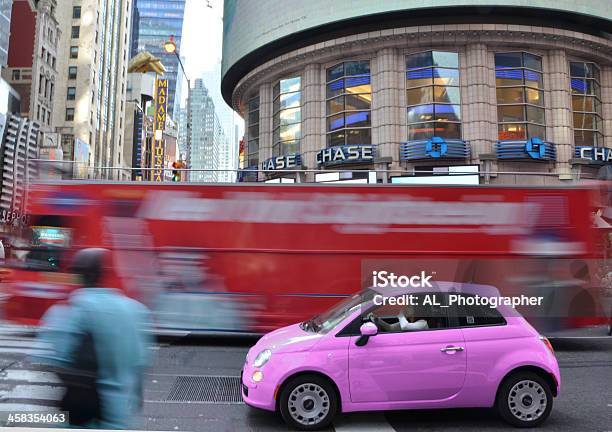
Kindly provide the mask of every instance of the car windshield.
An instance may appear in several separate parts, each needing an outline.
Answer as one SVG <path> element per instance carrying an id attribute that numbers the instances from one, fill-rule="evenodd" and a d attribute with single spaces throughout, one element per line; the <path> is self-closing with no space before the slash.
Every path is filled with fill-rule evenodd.
<path id="1" fill-rule="evenodd" d="M 301 326 L 304 330 L 325 334 L 332 330 L 348 316 L 361 308 L 362 304 L 372 298 L 374 294 L 374 290 L 366 289 L 340 302 L 325 312 L 316 316 L 309 320 L 302 323 Z"/>

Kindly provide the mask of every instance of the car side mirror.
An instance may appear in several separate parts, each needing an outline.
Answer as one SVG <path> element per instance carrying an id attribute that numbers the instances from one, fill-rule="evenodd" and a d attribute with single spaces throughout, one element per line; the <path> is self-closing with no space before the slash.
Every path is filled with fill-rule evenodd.
<path id="1" fill-rule="evenodd" d="M 357 340 L 355 343 L 358 346 L 364 346 L 368 341 L 371 336 L 375 336 L 378 332 L 378 328 L 374 323 L 370 322 L 365 322 L 367 323 L 362 324 L 360 328 L 360 332 L 361 336 Z"/>

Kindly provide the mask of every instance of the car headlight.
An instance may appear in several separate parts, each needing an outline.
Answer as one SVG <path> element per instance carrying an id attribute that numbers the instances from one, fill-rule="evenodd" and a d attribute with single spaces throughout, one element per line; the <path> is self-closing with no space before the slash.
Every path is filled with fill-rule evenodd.
<path id="1" fill-rule="evenodd" d="M 261 367 L 267 363 L 271 357 L 272 353 L 272 351 L 268 349 L 264 349 L 266 350 L 261 351 L 256 357 L 253 363 L 253 366 L 258 368 Z"/>

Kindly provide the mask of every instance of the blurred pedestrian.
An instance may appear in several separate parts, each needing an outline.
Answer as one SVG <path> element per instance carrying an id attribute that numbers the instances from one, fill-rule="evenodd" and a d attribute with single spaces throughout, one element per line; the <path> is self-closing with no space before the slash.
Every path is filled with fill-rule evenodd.
<path id="1" fill-rule="evenodd" d="M 115 289 L 101 286 L 103 278 L 110 268 L 111 252 L 105 249 L 91 248 L 76 252 L 73 262 L 73 271 L 80 277 L 83 288 L 74 291 L 66 304 L 57 305 L 50 308 L 44 317 L 39 339 L 53 348 L 50 355 L 37 356 L 37 361 L 52 367 L 66 385 L 66 391 L 59 408 L 63 411 L 68 411 L 71 425 L 89 428 L 112 429 L 132 429 L 143 401 L 143 374 L 148 362 L 148 349 L 150 334 L 147 329 L 149 313 L 146 307 Z"/>

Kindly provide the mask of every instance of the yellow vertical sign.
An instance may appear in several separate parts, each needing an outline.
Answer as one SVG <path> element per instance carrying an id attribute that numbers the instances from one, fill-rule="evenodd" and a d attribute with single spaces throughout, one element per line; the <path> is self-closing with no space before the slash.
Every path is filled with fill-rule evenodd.
<path id="1" fill-rule="evenodd" d="M 151 168 L 153 168 L 151 180 L 157 182 L 162 182 L 164 178 L 164 174 L 163 170 L 164 166 L 164 159 L 165 147 L 163 137 L 163 132 L 165 128 L 167 110 L 168 80 L 158 78 L 156 82 L 155 110 L 154 125 L 154 129 L 155 133 L 153 142 L 153 146 L 151 154 L 152 158 Z"/>

